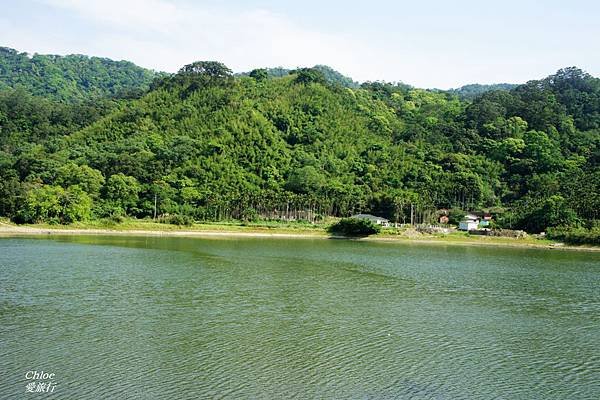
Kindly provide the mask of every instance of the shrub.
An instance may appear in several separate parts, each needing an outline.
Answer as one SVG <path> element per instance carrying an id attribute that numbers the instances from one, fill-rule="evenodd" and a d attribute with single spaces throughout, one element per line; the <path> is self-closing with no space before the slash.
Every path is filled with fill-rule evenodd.
<path id="1" fill-rule="evenodd" d="M 590 228 L 592 229 L 560 227 L 558 228 L 549 228 L 546 235 L 549 239 L 558 240 L 570 244 L 574 244 L 578 245 L 585 244 L 600 245 L 600 228 L 596 227 Z"/>
<path id="2" fill-rule="evenodd" d="M 331 233 L 336 234 L 340 234 L 346 236 L 366 236 L 380 232 L 380 226 L 377 225 L 368 220 L 364 219 L 350 218 L 344 218 L 329 227 L 328 230 Z"/>
<path id="3" fill-rule="evenodd" d="M 125 217 L 122 214 L 118 213 L 113 213 L 109 218 L 110 221 L 117 224 L 123 223 L 125 221 Z"/>
<path id="4" fill-rule="evenodd" d="M 160 222 L 163 223 L 180 226 L 191 226 L 194 222 L 192 218 L 186 215 L 182 215 L 177 214 L 173 215 L 170 215 L 163 218 L 161 218 Z"/>
<path id="5" fill-rule="evenodd" d="M 521 229 L 531 233 L 538 233 L 546 230 L 552 227 L 572 227 L 577 226 L 580 222 L 577 215 L 562 196 L 557 195 L 553 195 L 547 198 L 527 198 L 520 200 L 512 211 L 506 214 L 498 221 L 500 226 L 504 228 L 517 229 Z"/>
<path id="6" fill-rule="evenodd" d="M 453 225 L 459 225 L 460 221 L 464 218 L 464 216 L 468 213 L 464 211 L 459 209 L 450 209 L 448 215 L 449 220 L 448 224 Z"/>
<path id="7" fill-rule="evenodd" d="M 44 222 L 52 224 L 67 224 L 79 221 L 83 221 L 91 218 L 92 202 L 91 197 L 78 186 L 75 185 L 65 189 L 59 186 L 47 185 L 41 185 L 37 186 L 33 186 L 27 190 L 25 197 L 15 219 L 16 223 L 37 223 Z"/>

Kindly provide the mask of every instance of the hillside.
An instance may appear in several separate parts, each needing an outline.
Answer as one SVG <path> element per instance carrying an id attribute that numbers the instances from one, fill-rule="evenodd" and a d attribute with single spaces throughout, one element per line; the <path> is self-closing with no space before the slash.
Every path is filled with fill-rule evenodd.
<path id="1" fill-rule="evenodd" d="M 63 101 L 80 101 L 95 97 L 128 96 L 146 91 L 157 74 L 127 61 L 114 61 L 109 59 L 79 55 L 72 55 L 64 56 L 35 54 L 31 56 L 6 47 L 0 47 L 0 90 L 10 88 L 20 87 L 31 94 Z"/>
<path id="2" fill-rule="evenodd" d="M 277 79 L 259 73 L 235 77 L 227 67 L 215 62 L 200 62 L 184 67 L 179 73 L 156 81 L 149 92 L 139 99 L 84 105 L 66 105 L 38 99 L 22 91 L 5 91 L 0 97 L 1 142 L 0 214 L 22 222 L 47 221 L 66 222 L 99 217 L 172 215 L 199 220 L 290 218 L 318 220 L 326 216 L 346 216 L 356 212 L 370 212 L 401 222 L 435 220 L 439 208 L 462 210 L 495 209 L 499 226 L 538 232 L 552 226 L 594 225 L 600 209 L 600 80 L 572 67 L 542 80 L 530 82 L 508 91 L 490 91 L 467 103 L 450 94 L 382 83 L 367 83 L 356 89 L 330 83 L 319 69 L 301 69 Z"/>
<path id="3" fill-rule="evenodd" d="M 514 88 L 518 86 L 517 84 L 501 83 L 497 84 L 471 84 L 465 85 L 459 88 L 447 90 L 449 92 L 456 95 L 460 98 L 464 100 L 472 100 L 481 95 L 487 92 L 494 91 L 509 91 Z"/>
<path id="4" fill-rule="evenodd" d="M 322 73 L 326 81 L 332 84 L 336 84 L 350 88 L 357 88 L 361 85 L 359 83 L 328 66 L 324 65 L 317 65 L 311 68 Z M 280 67 L 274 68 L 266 68 L 252 71 L 256 74 L 257 71 L 264 71 L 269 78 L 281 78 L 293 73 L 293 70 Z M 252 72 L 236 74 L 240 76 L 249 76 Z"/>

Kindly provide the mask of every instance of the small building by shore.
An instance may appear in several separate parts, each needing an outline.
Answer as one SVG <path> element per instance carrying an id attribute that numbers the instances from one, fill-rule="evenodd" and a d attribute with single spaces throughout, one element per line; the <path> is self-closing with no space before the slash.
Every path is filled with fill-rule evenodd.
<path id="1" fill-rule="evenodd" d="M 459 227 L 458 229 L 462 231 L 470 231 L 477 230 L 479 226 L 480 220 L 478 216 L 472 214 L 468 214 L 464 216 L 464 217 L 459 223 Z"/>
<path id="2" fill-rule="evenodd" d="M 441 224 L 447 225 L 449 222 L 449 210 L 447 209 L 441 209 L 437 211 L 438 217 L 438 222 Z"/>

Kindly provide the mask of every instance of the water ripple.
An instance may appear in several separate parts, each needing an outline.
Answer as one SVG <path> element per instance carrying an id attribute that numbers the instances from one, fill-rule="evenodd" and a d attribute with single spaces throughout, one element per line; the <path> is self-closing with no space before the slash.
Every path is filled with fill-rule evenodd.
<path id="1" fill-rule="evenodd" d="M 399 246 L 344 241 L 214 240 L 173 238 L 131 239 L 121 237 L 49 240 L 0 239 L 0 371 L 6 371 L 0 383 L 0 398 L 22 398 L 25 393 L 25 372 L 32 369 L 55 371 L 58 383 L 56 398 L 193 399 L 296 399 L 314 398 L 357 399 L 465 399 L 562 398 L 597 399 L 600 392 L 600 261 L 595 254 L 563 256 L 555 252 Z"/>

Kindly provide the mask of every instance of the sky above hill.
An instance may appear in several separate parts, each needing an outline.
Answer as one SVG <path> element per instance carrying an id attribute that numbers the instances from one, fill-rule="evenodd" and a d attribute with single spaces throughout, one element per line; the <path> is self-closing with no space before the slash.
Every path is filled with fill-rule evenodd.
<path id="1" fill-rule="evenodd" d="M 460 0 L 452 1 L 334 1 L 231 0 L 227 1 L 157 0 L 24 0 L 16 2 L 1 0 L 0 29 L 0 45 L 31 53 L 52 54 L 84 54 L 129 60 L 146 68 L 174 72 L 184 65 L 199 60 L 219 60 L 237 72 L 263 67 L 283 66 L 288 68 L 326 64 L 359 81 L 372 80 L 401 81 L 419 87 L 448 89 L 470 83 L 519 83 L 549 75 L 561 67 L 577 66 L 596 76 L 600 76 L 600 54 L 598 40 L 600 36 L 600 2 L 592 0 L 548 1 L 523 0 L 483 1 Z"/>

